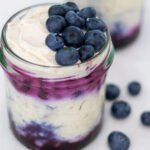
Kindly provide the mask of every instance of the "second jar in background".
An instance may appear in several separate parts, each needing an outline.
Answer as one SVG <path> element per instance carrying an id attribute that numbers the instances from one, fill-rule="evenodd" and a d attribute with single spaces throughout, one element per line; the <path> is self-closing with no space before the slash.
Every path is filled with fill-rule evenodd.
<path id="1" fill-rule="evenodd" d="M 87 6 L 92 6 L 96 8 L 99 13 L 99 15 L 103 16 L 108 24 L 108 25 L 110 29 L 113 42 L 115 47 L 118 48 L 123 47 L 133 42 L 137 37 L 139 33 L 141 26 L 141 24 L 142 20 L 141 20 L 143 4 L 143 0 L 83 0 L 81 1 L 77 0 L 73 0 L 76 2 L 82 6 L 80 7 Z"/>

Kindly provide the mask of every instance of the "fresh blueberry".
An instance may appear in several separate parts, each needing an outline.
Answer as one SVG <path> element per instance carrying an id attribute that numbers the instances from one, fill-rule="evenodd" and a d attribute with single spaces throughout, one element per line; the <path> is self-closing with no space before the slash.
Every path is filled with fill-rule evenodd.
<path id="1" fill-rule="evenodd" d="M 111 150 L 128 150 L 130 146 L 130 141 L 128 137 L 123 133 L 118 131 L 115 131 L 111 133 L 108 137 L 108 143 Z"/>
<path id="2" fill-rule="evenodd" d="M 76 64 L 79 59 L 79 53 L 75 48 L 71 47 L 67 49 L 62 49 L 57 52 L 56 55 L 56 60 L 58 64 L 64 66 L 68 66 Z"/>
<path id="3" fill-rule="evenodd" d="M 106 31 L 106 29 L 107 29 L 105 24 L 103 20 L 102 19 L 94 18 L 88 18 L 86 22 L 86 26 L 87 30 L 91 30 L 98 29 L 96 30 Z"/>
<path id="4" fill-rule="evenodd" d="M 106 87 L 106 99 L 109 100 L 113 100 L 119 97 L 120 93 L 120 90 L 118 86 L 113 84 L 108 84 Z"/>
<path id="5" fill-rule="evenodd" d="M 46 24 L 47 26 L 48 31 L 54 33 L 59 33 L 64 29 L 66 25 L 66 21 L 65 20 L 62 16 L 54 15 L 55 16 L 50 16 L 49 19 L 48 19 Z"/>
<path id="6" fill-rule="evenodd" d="M 76 47 L 76 48 L 81 46 L 82 45 L 83 45 L 84 38 L 84 34 L 82 30 L 79 28 L 74 26 L 70 26 L 66 28 L 63 33 L 63 37 L 65 41 L 65 44 L 68 46 L 72 47 Z"/>
<path id="7" fill-rule="evenodd" d="M 117 101 L 119 102 L 115 102 L 112 106 L 111 109 L 111 113 L 115 118 L 120 119 L 124 119 L 128 117 L 131 112 L 131 108 L 129 104 L 123 101 Z"/>
<path id="8" fill-rule="evenodd" d="M 66 11 L 63 5 L 52 5 L 54 6 L 50 7 L 49 12 L 48 10 L 49 16 L 57 15 L 64 16 L 65 16 L 66 12 Z"/>
<path id="9" fill-rule="evenodd" d="M 73 2 L 68 2 L 63 5 L 67 12 L 69 11 L 73 11 L 78 12 L 79 10 L 78 6 Z"/>
<path id="10" fill-rule="evenodd" d="M 79 16 L 83 17 L 84 19 L 96 17 L 96 10 L 92 7 L 88 7 L 81 9 L 79 12 Z"/>
<path id="11" fill-rule="evenodd" d="M 150 111 L 148 111 L 143 113 L 142 112 L 141 118 L 141 122 L 142 120 L 143 125 L 148 126 L 150 126 Z"/>
<path id="12" fill-rule="evenodd" d="M 78 15 L 78 14 L 73 11 L 69 11 L 66 15 L 65 18 L 68 24 L 71 25 L 76 26 L 82 28 L 83 28 L 85 24 L 85 20 L 79 16 Z"/>
<path id="13" fill-rule="evenodd" d="M 105 36 L 103 32 L 99 30 L 90 30 L 92 31 L 88 31 L 85 35 L 85 43 L 86 45 L 90 45 L 94 46 L 95 50 L 95 52 L 96 52 L 100 51 L 103 46 L 105 45 L 105 40 L 106 42 Z"/>
<path id="14" fill-rule="evenodd" d="M 135 96 L 139 94 L 141 90 L 141 86 L 139 82 L 135 81 L 131 82 L 128 86 L 128 91 L 130 95 Z"/>
<path id="15" fill-rule="evenodd" d="M 79 50 L 80 59 L 83 63 L 84 62 L 88 60 L 94 56 L 95 51 L 93 46 L 89 45 L 83 45 Z"/>
<path id="16" fill-rule="evenodd" d="M 47 38 L 46 39 L 46 45 L 51 49 L 55 51 L 56 51 L 64 47 L 64 41 L 62 37 L 56 34 L 49 34 Z"/>

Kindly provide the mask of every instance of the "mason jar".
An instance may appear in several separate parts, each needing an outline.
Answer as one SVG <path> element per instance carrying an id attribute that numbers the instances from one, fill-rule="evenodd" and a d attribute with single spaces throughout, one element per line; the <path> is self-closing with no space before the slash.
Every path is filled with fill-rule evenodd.
<path id="1" fill-rule="evenodd" d="M 94 6 L 99 13 L 99 16 L 103 16 L 106 21 L 108 25 L 110 30 L 113 43 L 116 48 L 124 47 L 125 46 L 131 43 L 136 39 L 139 34 L 140 30 L 142 24 L 143 0 L 81 0 L 72 0 L 74 1 L 79 4 L 80 4 L 81 7 L 90 6 Z"/>
<path id="2" fill-rule="evenodd" d="M 19 141 L 29 148 L 36 150 L 48 150 L 52 149 L 71 150 L 79 149 L 85 146 L 95 138 L 102 126 L 102 119 L 104 107 L 104 103 L 105 81 L 108 69 L 111 65 L 114 55 L 114 51 L 108 31 L 105 33 L 107 38 L 104 46 L 100 52 L 96 54 L 93 58 L 86 62 L 77 64 L 72 66 L 48 66 L 36 64 L 24 59 L 16 54 L 13 49 L 10 48 L 7 38 L 7 28 L 9 23 L 14 20 L 16 21 L 22 19 L 31 9 L 50 5 L 52 4 L 44 4 L 30 7 L 18 12 L 9 19 L 2 31 L 0 57 L 1 64 L 5 73 L 6 83 L 6 92 L 8 108 L 8 114 L 12 132 Z"/>

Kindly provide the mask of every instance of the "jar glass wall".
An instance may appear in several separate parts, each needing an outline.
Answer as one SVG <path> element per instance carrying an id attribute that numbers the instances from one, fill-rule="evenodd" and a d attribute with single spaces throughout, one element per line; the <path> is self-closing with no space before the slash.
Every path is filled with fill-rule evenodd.
<path id="1" fill-rule="evenodd" d="M 113 59 L 114 51 L 112 46 L 111 39 L 107 31 L 106 35 L 107 39 L 105 45 L 100 52 L 95 55 L 92 59 L 84 63 L 80 63 L 73 66 L 64 67 L 58 66 L 45 66 L 35 64 L 23 59 L 15 54 L 7 42 L 6 34 L 7 32 L 7 24 L 13 20 L 22 19 L 26 14 L 29 11 L 34 7 L 41 7 L 39 6 L 34 6 L 23 10 L 14 15 L 5 25 L 2 32 L 0 57 L 2 66 L 5 72 L 7 88 L 6 90 L 8 106 L 8 111 L 11 128 L 17 139 L 29 148 L 37 150 L 61 149 L 67 149 L 71 150 L 78 149 L 86 145 L 94 139 L 101 127 L 104 105 L 104 98 L 105 80 L 108 70 L 111 65 Z M 43 4 L 47 6 L 51 4 Z"/>

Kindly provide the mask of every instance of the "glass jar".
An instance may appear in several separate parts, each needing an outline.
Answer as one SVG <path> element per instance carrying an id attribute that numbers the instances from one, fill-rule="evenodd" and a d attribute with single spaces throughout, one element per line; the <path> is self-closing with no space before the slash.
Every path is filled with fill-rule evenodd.
<path id="1" fill-rule="evenodd" d="M 71 150 L 79 149 L 86 145 L 94 139 L 99 132 L 102 125 L 102 120 L 104 105 L 104 98 L 105 80 L 107 72 L 112 62 L 114 54 L 114 50 L 112 46 L 111 39 L 108 33 L 106 33 L 107 40 L 102 50 L 92 59 L 84 63 L 77 64 L 73 66 L 63 67 L 45 66 L 35 64 L 23 59 L 15 54 L 7 42 L 6 34 L 7 30 L 7 24 L 13 20 L 22 19 L 31 8 L 39 7 L 39 5 L 30 7 L 19 12 L 10 18 L 3 28 L 1 40 L 0 60 L 5 73 L 7 87 L 6 91 L 7 97 L 9 119 L 12 131 L 18 140 L 28 147 L 35 150 L 48 150 L 52 149 Z"/>
<path id="2" fill-rule="evenodd" d="M 122 47 L 127 45 L 133 42 L 137 37 L 139 33 L 141 27 L 142 21 L 142 16 L 143 0 L 81 0 L 83 1 L 78 0 L 74 0 L 75 2 L 79 4 L 83 7 L 88 6 L 92 6 L 96 8 L 99 13 L 100 16 L 103 16 L 108 24 L 111 34 L 113 43 L 116 48 Z"/>

